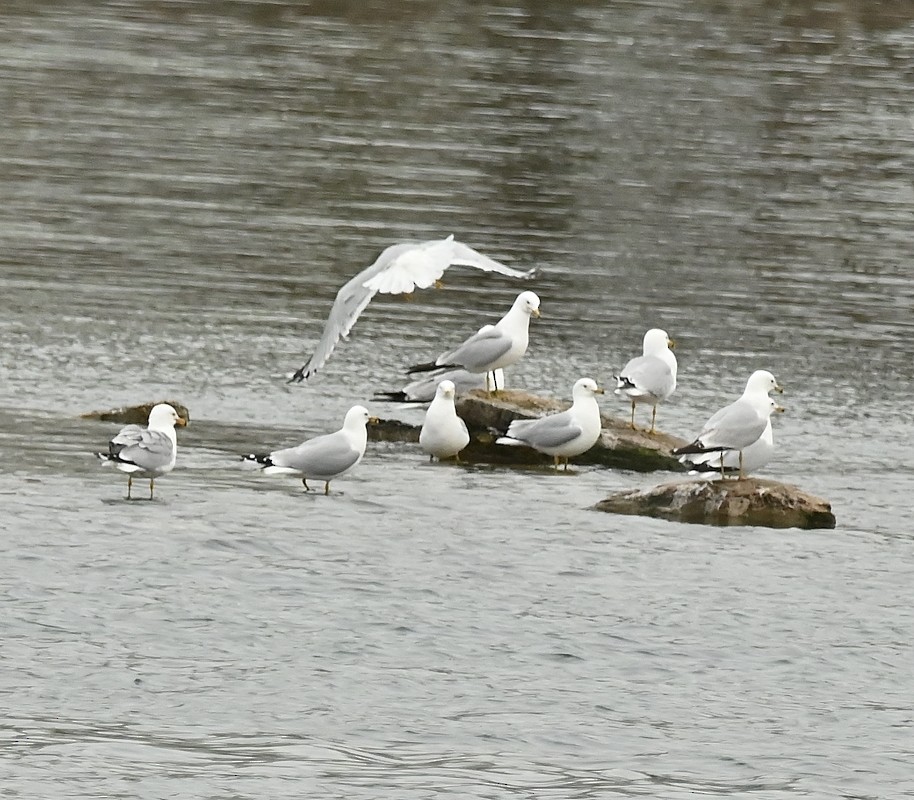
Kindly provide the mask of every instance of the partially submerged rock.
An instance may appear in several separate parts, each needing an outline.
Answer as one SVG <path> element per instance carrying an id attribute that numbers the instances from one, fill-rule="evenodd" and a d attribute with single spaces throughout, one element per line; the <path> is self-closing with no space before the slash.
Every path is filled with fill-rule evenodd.
<path id="1" fill-rule="evenodd" d="M 649 516 L 687 523 L 759 526 L 777 528 L 835 528 L 836 520 L 829 503 L 796 487 L 769 480 L 749 478 L 740 480 L 688 480 L 665 484 L 646 490 L 630 490 L 618 492 L 597 503 L 594 509 L 613 513 Z"/>
<path id="2" fill-rule="evenodd" d="M 92 419 L 123 424 L 134 424 L 143 425 L 147 424 L 150 410 L 159 403 L 166 403 L 172 406 L 185 421 L 189 422 L 190 418 L 188 408 L 181 403 L 171 400 L 160 400 L 132 406 L 128 406 L 104 411 L 95 411 L 82 414 L 82 418 Z"/>
<path id="3" fill-rule="evenodd" d="M 457 400 L 457 414 L 465 420 L 471 435 L 471 442 L 460 454 L 461 460 L 477 463 L 514 464 L 552 464 L 552 458 L 527 447 L 511 447 L 495 444 L 496 436 L 491 431 L 505 431 L 513 419 L 530 419 L 564 410 L 570 406 L 570 402 L 537 396 L 520 391 L 504 390 L 491 395 L 481 390 L 474 390 Z M 652 435 L 631 429 L 626 421 L 602 415 L 603 432 L 593 448 L 571 461 L 580 464 L 596 464 L 608 467 L 646 472 L 656 470 L 683 471 L 684 467 L 671 453 L 671 449 L 684 445 L 685 440 L 659 432 Z M 401 442 L 417 442 L 420 427 L 397 421 L 382 420 L 381 424 L 370 428 L 370 435 L 377 440 Z"/>

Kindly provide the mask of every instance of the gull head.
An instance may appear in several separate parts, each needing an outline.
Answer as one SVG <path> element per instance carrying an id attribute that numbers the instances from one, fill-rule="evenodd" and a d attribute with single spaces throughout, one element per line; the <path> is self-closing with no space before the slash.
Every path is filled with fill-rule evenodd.
<path id="1" fill-rule="evenodd" d="M 597 394 L 604 394 L 604 389 L 598 386 L 596 382 L 590 378 L 580 378 L 574 385 L 572 395 L 574 399 L 583 398 L 581 399 L 592 397 Z"/>
<path id="2" fill-rule="evenodd" d="M 529 316 L 540 317 L 540 298 L 533 292 L 528 290 L 519 294 L 515 301 L 514 306 L 520 309 Z"/>
<path id="3" fill-rule="evenodd" d="M 374 424 L 379 422 L 379 418 L 371 416 L 368 410 L 364 406 L 356 405 L 349 409 L 344 420 L 344 428 L 354 428 L 363 427 L 368 424 Z"/>
<path id="4" fill-rule="evenodd" d="M 673 349 L 676 343 L 670 338 L 665 330 L 655 328 L 647 331 L 644 336 L 643 341 L 643 355 L 652 355 L 667 349 Z"/>
<path id="5" fill-rule="evenodd" d="M 750 377 L 747 382 L 746 387 L 746 392 L 762 392 L 766 394 L 772 391 L 782 393 L 783 389 L 778 383 L 773 374 L 766 370 L 756 370 Z"/>
<path id="6" fill-rule="evenodd" d="M 177 412 L 171 405 L 165 403 L 161 403 L 156 405 L 151 409 L 148 420 L 148 428 L 155 430 L 163 430 L 174 427 L 175 425 L 182 426 L 186 425 L 186 420 L 180 416 Z"/>
<path id="7" fill-rule="evenodd" d="M 438 385 L 436 392 L 437 396 L 454 398 L 456 393 L 456 388 L 454 382 L 446 379 L 441 381 Z"/>
<path id="8" fill-rule="evenodd" d="M 786 408 L 778 404 L 775 400 L 771 399 L 768 408 L 768 416 L 777 413 L 784 413 L 786 410 Z"/>

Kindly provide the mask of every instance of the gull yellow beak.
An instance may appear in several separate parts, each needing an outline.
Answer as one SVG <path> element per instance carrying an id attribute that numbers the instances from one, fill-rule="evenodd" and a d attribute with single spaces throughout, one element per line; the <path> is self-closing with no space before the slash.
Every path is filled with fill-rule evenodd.
<path id="1" fill-rule="evenodd" d="M 784 390 L 782 386 L 776 383 L 774 387 L 774 390 L 779 393 L 783 393 Z"/>
<path id="2" fill-rule="evenodd" d="M 368 420 L 368 424 L 379 424 L 380 422 L 380 418 L 374 416 L 370 416 Z"/>
<path id="3" fill-rule="evenodd" d="M 773 410 L 777 413 L 782 413 L 786 412 L 786 408 L 782 406 L 778 405 L 777 404 Z"/>
<path id="4" fill-rule="evenodd" d="M 603 387 L 597 387 L 597 389 L 595 391 L 596 394 L 605 394 L 605 391 Z"/>
<path id="5" fill-rule="evenodd" d="M 186 419 L 182 417 L 178 417 L 175 423 L 178 426 L 185 426 L 187 425 L 187 421 Z"/>
<path id="6" fill-rule="evenodd" d="M 539 309 L 533 309 L 532 313 L 532 317 L 533 316 L 537 318 L 541 317 L 541 313 Z"/>
<path id="7" fill-rule="evenodd" d="M 675 349 L 676 344 L 675 341 L 668 337 L 668 345 L 669 349 Z"/>

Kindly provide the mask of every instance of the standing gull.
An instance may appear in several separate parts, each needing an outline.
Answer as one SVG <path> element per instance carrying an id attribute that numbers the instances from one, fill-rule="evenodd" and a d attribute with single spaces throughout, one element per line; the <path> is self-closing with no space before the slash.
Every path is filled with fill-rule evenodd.
<path id="1" fill-rule="evenodd" d="M 456 413 L 454 401 L 456 392 L 454 383 L 449 380 L 443 380 L 438 385 L 435 397 L 428 408 L 419 436 L 419 443 L 423 450 L 429 454 L 430 460 L 454 457 L 459 461 L 459 452 L 469 443 L 470 437 L 465 422 Z"/>
<path id="2" fill-rule="evenodd" d="M 265 454 L 250 454 L 242 457 L 243 461 L 253 463 L 262 468 L 265 474 L 292 474 L 301 476 L 305 489 L 311 491 L 306 480 L 310 478 L 325 481 L 324 495 L 329 494 L 330 481 L 352 470 L 363 458 L 367 444 L 367 423 L 379 421 L 370 415 L 367 409 L 360 405 L 355 405 L 346 413 L 342 428 L 334 433 L 318 436 L 295 447 L 278 450 Z"/>
<path id="3" fill-rule="evenodd" d="M 504 435 L 496 439 L 496 444 L 509 445 L 526 445 L 553 457 L 555 469 L 563 459 L 566 471 L 570 457 L 579 455 L 592 447 L 599 438 L 602 428 L 599 408 L 595 395 L 605 393 L 591 378 L 581 378 L 573 385 L 573 405 L 566 411 L 532 420 L 513 420 Z"/>
<path id="4" fill-rule="evenodd" d="M 407 370 L 408 374 L 461 367 L 472 373 L 488 373 L 514 364 L 523 357 L 527 349 L 529 338 L 529 322 L 531 316 L 540 317 L 540 299 L 533 291 L 524 291 L 518 295 L 509 311 L 494 325 L 486 325 L 456 348 L 440 355 L 435 361 L 412 366 Z"/>
<path id="5" fill-rule="evenodd" d="M 654 434 L 657 409 L 657 405 L 671 396 L 676 389 L 677 361 L 671 349 L 675 345 L 663 329 L 650 329 L 645 334 L 643 340 L 643 355 L 630 360 L 616 377 L 618 383 L 614 394 L 627 396 L 631 402 L 631 429 L 636 430 L 635 421 L 635 411 L 637 403 L 649 403 L 653 406 L 651 426 L 648 433 Z"/>
<path id="6" fill-rule="evenodd" d="M 150 410 L 147 428 L 134 424 L 123 427 L 115 437 L 110 440 L 107 453 L 97 452 L 96 456 L 107 466 L 113 465 L 118 469 L 128 474 L 128 490 L 127 499 L 131 499 L 132 481 L 134 475 L 150 479 L 150 501 L 154 495 L 154 478 L 172 471 L 176 462 L 176 440 L 175 425 L 183 426 L 187 423 L 170 404 L 159 403 Z"/>
<path id="7" fill-rule="evenodd" d="M 738 474 L 739 466 L 739 452 L 731 450 L 681 455 L 679 461 L 690 468 L 690 474 L 720 473 L 722 479 L 728 475 Z M 743 449 L 743 471 L 746 476 L 766 466 L 774 454 L 774 445 L 772 424 L 770 415 L 765 428 L 758 440 Z M 771 413 L 783 413 L 786 409 L 771 399 Z"/>
<path id="8" fill-rule="evenodd" d="M 674 455 L 731 451 L 738 451 L 739 478 L 745 477 L 743 451 L 759 439 L 763 433 L 773 411 L 772 402 L 768 395 L 770 391 L 783 391 L 772 374 L 765 370 L 756 370 L 748 380 L 744 392 L 739 399 L 715 413 L 708 421 L 692 443 L 672 451 Z"/>
<path id="9" fill-rule="evenodd" d="M 308 378 L 321 368 L 330 356 L 340 338 L 347 336 L 361 313 L 377 293 L 396 294 L 411 293 L 417 288 L 427 288 L 436 283 L 450 266 L 467 266 L 516 278 L 528 279 L 535 274 L 535 269 L 524 271 L 512 269 L 458 241 L 451 235 L 444 239 L 421 242 L 408 242 L 392 245 L 383 250 L 374 263 L 351 279 L 339 289 L 319 341 L 309 361 L 292 375 L 289 382 L 299 382 Z"/>

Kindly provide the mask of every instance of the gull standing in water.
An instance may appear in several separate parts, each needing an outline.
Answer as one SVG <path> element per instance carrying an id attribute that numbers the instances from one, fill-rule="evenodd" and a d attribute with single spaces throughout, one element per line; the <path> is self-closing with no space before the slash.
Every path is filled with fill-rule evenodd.
<path id="1" fill-rule="evenodd" d="M 316 373 L 329 358 L 340 338 L 348 335 L 359 316 L 377 293 L 402 294 L 429 287 L 439 281 L 445 270 L 452 266 L 465 266 L 527 280 L 535 274 L 535 269 L 524 271 L 513 269 L 478 252 L 467 245 L 455 240 L 452 234 L 445 239 L 420 242 L 408 242 L 392 245 L 383 250 L 374 263 L 351 279 L 339 289 L 320 338 L 309 361 L 290 377 L 289 382 L 301 382 Z"/>
<path id="2" fill-rule="evenodd" d="M 295 447 L 278 450 L 265 454 L 253 453 L 242 457 L 243 461 L 259 466 L 265 474 L 292 474 L 300 476 L 305 489 L 311 491 L 307 482 L 309 478 L 325 481 L 324 494 L 328 495 L 331 480 L 341 476 L 355 468 L 363 458 L 367 445 L 367 424 L 378 422 L 377 418 L 371 417 L 367 409 L 360 405 L 355 405 L 346 413 L 342 428 L 336 432 L 315 437 Z"/>
<path id="3" fill-rule="evenodd" d="M 627 396 L 631 402 L 631 428 L 636 431 L 635 421 L 635 411 L 637 403 L 649 403 L 653 406 L 650 434 L 655 432 L 657 405 L 670 397 L 676 389 L 677 369 L 677 360 L 671 349 L 675 345 L 663 329 L 651 329 L 646 332 L 643 339 L 643 354 L 630 360 L 616 377 L 618 383 L 614 394 Z"/>
<path id="4" fill-rule="evenodd" d="M 489 373 L 512 365 L 521 359 L 527 350 L 529 339 L 529 322 L 531 316 L 540 317 L 540 299 L 533 291 L 524 291 L 518 295 L 509 311 L 494 325 L 486 325 L 456 348 L 440 355 L 435 361 L 412 366 L 407 370 L 408 374 L 456 368 L 462 368 L 472 373 Z"/>
<path id="5" fill-rule="evenodd" d="M 563 459 L 567 470 L 568 458 L 579 455 L 592 447 L 599 438 L 602 428 L 599 408 L 595 395 L 605 393 L 591 378 L 581 378 L 573 385 L 573 405 L 566 411 L 532 420 L 513 420 L 505 434 L 496 440 L 496 444 L 507 445 L 526 445 L 553 457 L 555 469 Z"/>
<path id="6" fill-rule="evenodd" d="M 123 427 L 115 437 L 111 439 L 106 453 L 100 452 L 94 454 L 107 466 L 111 465 L 128 474 L 128 488 L 127 499 L 131 499 L 133 476 L 149 478 L 150 500 L 154 497 L 154 479 L 173 470 L 176 462 L 176 440 L 175 425 L 183 426 L 187 423 L 170 404 L 161 403 L 154 406 L 150 411 L 146 428 L 134 424 Z"/>
<path id="7" fill-rule="evenodd" d="M 449 380 L 443 380 L 438 384 L 436 394 L 427 411 L 419 436 L 419 443 L 423 450 L 429 454 L 430 460 L 454 457 L 459 461 L 459 453 L 471 441 L 465 422 L 456 413 L 454 401 L 456 392 L 454 383 Z"/>
<path id="8" fill-rule="evenodd" d="M 773 374 L 765 370 L 756 370 L 748 380 L 744 392 L 740 398 L 717 412 L 706 422 L 701 432 L 690 444 L 672 451 L 673 455 L 685 455 L 729 451 L 738 452 L 737 464 L 740 478 L 745 477 L 744 451 L 761 437 L 776 406 L 772 404 L 769 391 L 783 392 Z"/>

